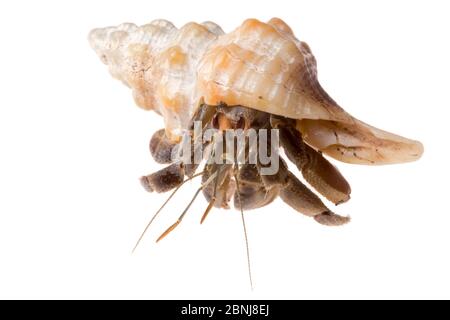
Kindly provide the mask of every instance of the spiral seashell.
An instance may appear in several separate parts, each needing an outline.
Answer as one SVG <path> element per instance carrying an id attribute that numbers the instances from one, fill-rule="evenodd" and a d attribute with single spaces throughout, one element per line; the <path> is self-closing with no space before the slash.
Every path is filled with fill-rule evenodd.
<path id="1" fill-rule="evenodd" d="M 274 18 L 266 23 L 253 19 L 246 20 L 235 30 L 227 34 L 214 22 L 189 23 L 178 29 L 171 23 L 165 20 L 157 20 L 142 26 L 127 23 L 114 27 L 95 29 L 89 35 L 90 44 L 115 77 L 131 88 L 137 105 L 148 110 L 153 110 L 163 116 L 167 136 L 174 142 L 188 129 L 190 120 L 200 104 L 218 105 L 224 103 L 230 107 L 238 105 L 294 119 L 305 141 L 316 149 L 344 162 L 366 164 L 383 164 L 412 161 L 418 159 L 424 151 L 420 142 L 404 138 L 370 126 L 348 114 L 328 95 L 318 82 L 316 61 L 308 45 L 295 37 L 290 27 L 280 19 Z"/>

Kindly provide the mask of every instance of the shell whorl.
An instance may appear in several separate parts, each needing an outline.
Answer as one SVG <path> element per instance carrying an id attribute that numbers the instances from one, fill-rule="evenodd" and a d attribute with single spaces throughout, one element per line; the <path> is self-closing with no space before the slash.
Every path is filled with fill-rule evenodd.
<path id="1" fill-rule="evenodd" d="M 93 29 L 89 35 L 90 44 L 104 63 L 108 65 L 111 74 L 132 89 L 134 98 L 137 105 L 145 109 L 152 109 L 163 116 L 165 121 L 166 131 L 171 138 L 175 140 L 186 128 L 198 104 L 195 92 L 197 66 L 205 51 L 223 32 L 217 24 L 208 21 L 201 24 L 189 23 L 178 29 L 171 22 L 164 20 L 155 20 L 148 24 L 140 26 L 128 23 L 112 27 Z"/>
<path id="2" fill-rule="evenodd" d="M 213 104 L 222 101 L 230 105 L 243 105 L 256 109 L 296 119 L 306 118 L 311 119 L 338 119 L 344 121 L 352 121 L 345 113 L 326 93 L 321 87 L 317 80 L 317 68 L 315 59 L 308 45 L 296 39 L 289 26 L 279 19 L 275 18 L 266 23 L 261 22 L 255 19 L 246 20 L 241 26 L 232 32 L 219 38 L 210 48 L 201 62 L 198 73 L 198 94 L 204 98 L 206 103 Z"/>

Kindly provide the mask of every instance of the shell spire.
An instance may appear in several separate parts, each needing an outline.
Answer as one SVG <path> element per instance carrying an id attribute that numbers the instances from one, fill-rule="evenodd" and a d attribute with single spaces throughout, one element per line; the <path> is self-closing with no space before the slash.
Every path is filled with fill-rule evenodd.
<path id="1" fill-rule="evenodd" d="M 205 22 L 201 24 L 189 23 L 178 29 L 171 22 L 164 20 L 155 20 L 148 24 L 140 26 L 128 23 L 122 24 L 116 27 L 109 27 L 92 30 L 89 35 L 89 42 L 102 61 L 107 65 L 112 76 L 120 80 L 132 90 L 136 104 L 143 109 L 152 110 L 162 115 L 165 121 L 166 132 L 172 140 L 177 140 L 186 128 L 198 104 L 194 95 L 196 79 L 196 67 L 208 46 L 218 38 L 223 32 L 219 26 L 212 22 Z"/>

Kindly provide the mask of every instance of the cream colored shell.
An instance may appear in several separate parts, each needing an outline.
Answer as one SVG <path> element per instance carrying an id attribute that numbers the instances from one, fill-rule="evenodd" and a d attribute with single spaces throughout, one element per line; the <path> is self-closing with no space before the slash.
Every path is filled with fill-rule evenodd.
<path id="1" fill-rule="evenodd" d="M 318 82 L 316 61 L 307 44 L 296 39 L 290 27 L 280 19 L 275 18 L 266 23 L 251 18 L 226 35 L 219 26 L 211 22 L 187 24 L 179 29 L 166 20 L 157 20 L 139 27 L 133 24 L 128 24 L 93 30 L 89 36 L 91 45 L 104 63 L 108 65 L 111 74 L 131 88 L 137 105 L 145 109 L 152 109 L 163 116 L 167 135 L 175 142 L 188 128 L 188 123 L 201 102 L 216 105 L 223 102 L 230 106 L 239 105 L 295 119 L 305 141 L 314 147 L 339 160 L 352 163 L 380 164 L 411 161 L 419 158 L 424 149 L 420 143 L 372 127 L 354 118 L 337 105 L 322 88 Z"/>

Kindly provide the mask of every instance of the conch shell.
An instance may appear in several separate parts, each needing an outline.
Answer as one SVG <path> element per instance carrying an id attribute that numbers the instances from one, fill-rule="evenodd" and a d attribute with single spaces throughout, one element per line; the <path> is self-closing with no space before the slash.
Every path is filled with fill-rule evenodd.
<path id="1" fill-rule="evenodd" d="M 139 27 L 133 24 L 122 24 L 118 26 L 92 30 L 89 36 L 91 45 L 104 63 L 108 65 L 111 74 L 131 88 L 137 105 L 145 109 L 152 109 L 163 116 L 167 136 L 175 142 L 188 128 L 190 120 L 201 103 L 216 105 L 224 103 L 231 107 L 238 105 L 294 119 L 305 141 L 313 147 L 343 162 L 365 164 L 383 164 L 413 161 L 419 158 L 424 150 L 420 142 L 404 138 L 368 125 L 345 112 L 324 90 L 318 82 L 316 61 L 308 45 L 295 37 L 290 27 L 280 19 L 274 18 L 265 23 L 252 19 L 247 20 L 235 30 L 226 35 L 216 23 L 206 22 L 201 24 L 189 23 L 178 29 L 170 21 L 158 20 Z"/>

